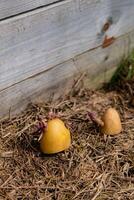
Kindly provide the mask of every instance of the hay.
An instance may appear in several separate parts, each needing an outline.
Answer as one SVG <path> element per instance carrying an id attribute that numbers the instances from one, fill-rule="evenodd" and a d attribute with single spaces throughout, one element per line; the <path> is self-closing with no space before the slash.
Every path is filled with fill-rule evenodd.
<path id="1" fill-rule="evenodd" d="M 1 122 L 0 127 L 0 196 L 0 200 L 4 199 L 19 200 L 23 199 L 28 200 L 69 200 L 73 199 L 84 200 L 123 200 L 134 199 L 134 109 L 129 103 L 128 98 L 120 93 L 115 91 L 106 92 L 104 91 L 91 91 L 86 89 L 82 89 L 76 92 L 72 92 L 66 98 L 53 102 L 42 105 L 29 105 L 25 112 L 15 118 Z M 35 130 L 39 115 L 47 118 L 50 109 L 59 114 L 60 116 L 70 128 L 72 135 L 72 145 L 69 150 L 55 155 L 47 156 L 42 154 L 39 149 L 38 139 L 41 134 Z M 110 106 L 113 106 L 117 108 L 121 115 L 123 130 L 122 134 L 112 137 L 104 138 L 97 127 L 87 118 L 87 110 L 89 109 L 94 112 L 99 116 L 103 113 L 105 109 Z"/>

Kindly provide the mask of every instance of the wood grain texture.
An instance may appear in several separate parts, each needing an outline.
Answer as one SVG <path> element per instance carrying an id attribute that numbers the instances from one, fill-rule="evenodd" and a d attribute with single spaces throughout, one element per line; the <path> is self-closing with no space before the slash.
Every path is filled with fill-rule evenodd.
<path id="1" fill-rule="evenodd" d="M 16 15 L 23 12 L 27 12 L 28 11 L 39 7 L 42 6 L 48 5 L 48 4 L 56 2 L 58 0 L 1 0 L 0 3 L 0 19 L 6 18 L 11 16 Z"/>
<path id="2" fill-rule="evenodd" d="M 127 34 L 122 37 L 118 38 L 112 45 L 107 48 L 103 49 L 99 47 L 93 50 L 85 52 L 85 53 L 75 57 L 61 64 L 56 66 L 52 69 L 33 77 L 19 83 L 4 90 L 0 92 L 0 118 L 7 117 L 10 109 L 11 116 L 16 114 L 23 110 L 27 105 L 28 103 L 33 102 L 31 103 L 43 102 L 48 100 L 52 95 L 54 99 L 60 96 L 65 94 L 71 89 L 74 82 L 74 76 L 76 80 L 78 75 L 82 74 L 84 71 L 86 74 L 84 81 L 85 85 L 91 88 L 94 88 L 99 86 L 104 82 L 108 81 L 115 70 L 117 66 L 117 63 L 121 60 L 122 56 L 127 55 L 130 50 L 134 48 L 134 29 L 131 33 Z"/>
<path id="3" fill-rule="evenodd" d="M 101 46 L 106 35 L 110 37 L 114 36 L 115 40 L 120 36 L 125 34 L 132 30 L 134 26 L 134 17 L 133 13 L 134 9 L 134 1 L 130 0 L 109 0 L 105 1 L 95 0 L 66 0 L 59 3 L 46 7 L 6 20 L 0 22 L 0 91 L 1 91 L 15 84 L 28 79 L 31 77 L 50 69 L 57 65 L 70 59 L 91 49 Z M 108 20 L 111 23 L 109 29 L 105 32 L 103 27 Z"/>

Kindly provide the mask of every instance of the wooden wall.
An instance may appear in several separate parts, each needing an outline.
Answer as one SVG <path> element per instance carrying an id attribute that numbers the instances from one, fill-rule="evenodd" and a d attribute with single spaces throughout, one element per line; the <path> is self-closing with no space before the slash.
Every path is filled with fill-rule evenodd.
<path id="1" fill-rule="evenodd" d="M 67 92 L 71 86 L 75 77 L 84 72 L 88 72 L 87 78 L 85 78 L 85 83 L 90 87 L 95 87 L 102 82 L 107 80 L 115 69 L 119 61 L 123 55 L 128 53 L 134 46 L 134 0 L 63 0 L 59 1 L 49 0 L 42 0 L 38 1 L 28 0 L 2 0 L 0 3 L 0 114 L 1 118 L 7 116 L 10 110 L 11 114 L 15 114 L 24 109 L 28 102 L 33 102 L 45 100 L 53 93 L 56 99 L 65 91 Z"/>

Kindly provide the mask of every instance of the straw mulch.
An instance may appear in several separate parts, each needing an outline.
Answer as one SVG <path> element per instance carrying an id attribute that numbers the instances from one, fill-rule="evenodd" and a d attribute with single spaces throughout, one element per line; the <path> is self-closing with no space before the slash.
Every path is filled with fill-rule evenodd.
<path id="1" fill-rule="evenodd" d="M 128 84 L 129 89 L 118 91 L 107 91 L 102 90 L 96 91 L 91 91 L 86 89 L 82 89 L 70 92 L 70 94 L 64 98 L 57 101 L 51 102 L 41 105 L 29 105 L 25 112 L 15 118 L 6 120 L 0 123 L 0 199 L 11 200 L 19 200 L 23 199 L 28 200 L 69 200 L 73 199 L 84 200 L 134 200 L 134 109 L 129 90 L 133 90 L 132 85 L 134 84 Z M 72 145 L 66 152 L 62 152 L 58 154 L 49 156 L 44 155 L 40 152 L 38 139 L 39 139 L 40 134 L 37 130 L 38 118 L 40 116 L 47 118 L 48 114 L 51 109 L 56 113 L 59 113 L 59 115 L 70 129 L 72 137 Z M 87 109 L 94 112 L 100 117 L 108 106 L 114 106 L 119 112 L 121 117 L 123 129 L 122 133 L 116 136 L 105 138 L 100 132 L 99 128 L 90 121 L 87 116 Z"/>

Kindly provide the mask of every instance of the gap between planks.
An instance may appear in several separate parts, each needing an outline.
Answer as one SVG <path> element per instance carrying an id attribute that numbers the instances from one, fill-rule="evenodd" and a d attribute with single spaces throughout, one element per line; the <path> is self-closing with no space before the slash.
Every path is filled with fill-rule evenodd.
<path id="1" fill-rule="evenodd" d="M 92 51 L 97 50 L 97 49 L 102 47 L 102 45 L 100 45 L 96 47 L 81 53 L 81 54 L 76 55 L 75 57 L 68 60 L 66 60 L 63 62 L 53 66 L 48 69 L 46 69 L 38 73 L 28 77 L 9 86 L 1 90 L 0 91 L 1 92 L 6 90 L 16 85 L 25 81 L 33 78 L 40 75 L 53 69 L 60 65 L 64 65 L 64 63 L 65 63 L 72 60 L 74 62 L 75 62 L 75 58 L 76 58 L 87 53 L 90 53 Z M 117 38 L 115 39 L 117 40 L 126 36 L 126 37 L 130 35 L 129 34 L 133 33 L 134 31 L 134 30 L 128 33 L 124 34 L 123 34 Z"/>
<path id="2" fill-rule="evenodd" d="M 34 6 L 31 1 L 31 3 L 26 2 L 22 3 L 25 5 L 19 4 L 17 1 L 16 4 L 17 4 L 16 6 L 14 2 L 11 7 L 11 4 L 10 7 L 10 12 L 9 9 L 7 5 L 8 3 L 7 1 L 3 7 L 1 6 L 1 9 L 3 9 L 1 13 L 0 14 L 0 22 L 6 20 L 10 19 L 8 18 L 13 18 L 18 16 L 21 15 L 25 14 L 29 12 L 32 12 L 38 9 L 42 9 L 42 8 L 50 6 L 54 4 L 58 4 L 60 2 L 65 1 L 67 0 L 48 0 L 48 2 L 46 2 L 46 3 L 42 1 L 42 4 L 41 2 L 37 2 L 37 4 L 38 5 Z M 9 0 L 9 4 L 12 2 Z M 29 8 L 26 7 L 30 6 L 29 7 Z M 12 7 L 12 12 L 11 10 Z M 13 1 L 15 0 L 11 0 Z M 1 2 L 0 4 L 1 5 Z"/>
<path id="3" fill-rule="evenodd" d="M 11 87 L 4 91 L 0 92 L 0 108 L 1 106 L 0 115 L 0 119 L 7 117 L 8 115 L 12 117 L 17 114 L 24 110 L 29 103 L 39 103 L 47 101 L 51 96 L 55 99 L 62 97 L 70 91 L 74 82 L 77 77 L 77 74 L 81 73 L 86 72 L 86 77 L 84 77 L 84 81 L 86 85 L 90 88 L 99 86 L 103 83 L 109 79 L 116 69 L 118 64 L 123 56 L 128 54 L 128 51 L 134 48 L 134 32 L 126 36 L 122 37 L 115 41 L 112 45 L 108 47 L 103 49 L 100 47 L 92 51 L 90 51 L 75 57 L 75 58 L 70 60 L 63 64 L 59 65 L 52 69 L 47 71 L 47 73 L 42 73 L 39 75 Z M 108 57 L 108 59 L 104 58 Z"/>
<path id="4" fill-rule="evenodd" d="M 104 2 L 100 1 L 86 0 L 71 0 L 69 1 L 61 2 L 52 6 L 48 6 L 47 8 L 36 10 L 23 15 L 10 19 L 12 23 L 7 23 L 9 19 L 4 22 L 1 22 L 0 27 L 0 34 L 1 38 L 0 43 L 1 48 L 0 55 L 0 90 L 9 87 L 14 84 L 24 80 L 50 68 L 66 61 L 82 53 L 99 46 L 103 43 L 105 36 L 117 38 L 120 36 L 133 30 L 134 21 L 133 16 L 134 2 L 122 0 L 114 1 L 108 0 Z M 113 23 L 107 32 L 102 34 L 102 28 L 110 15 L 112 17 Z"/>
<path id="5" fill-rule="evenodd" d="M 36 7 L 25 11 L 19 12 L 21 13 L 13 14 L 11 15 L 6 17 L 0 18 L 0 24 L 2 23 L 6 23 L 4 22 L 8 23 L 15 19 L 16 20 L 18 20 L 25 17 L 33 15 L 39 12 L 45 11 L 45 9 L 48 10 L 46 9 L 50 9 L 56 6 L 58 6 L 67 2 L 72 1 L 70 0 L 56 0 L 58 1 L 54 1 L 50 3 Z"/>

